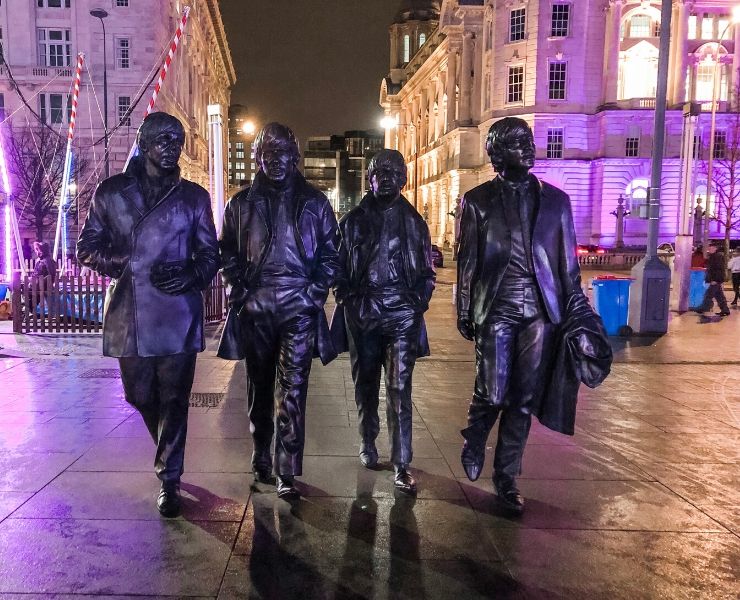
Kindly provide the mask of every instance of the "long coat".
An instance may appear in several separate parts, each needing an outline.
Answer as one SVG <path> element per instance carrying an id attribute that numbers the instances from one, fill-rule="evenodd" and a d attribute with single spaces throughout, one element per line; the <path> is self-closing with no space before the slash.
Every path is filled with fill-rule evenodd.
<path id="1" fill-rule="evenodd" d="M 120 277 L 111 281 L 106 297 L 103 328 L 103 355 L 116 357 L 147 357 L 199 352 L 205 348 L 203 328 L 203 299 L 201 291 L 207 287 L 218 270 L 218 247 L 209 194 L 197 184 L 177 178 L 173 185 L 151 209 L 147 209 L 139 182 L 135 175 L 138 161 L 133 161 L 127 172 L 104 180 L 97 189 L 77 244 L 77 255 L 80 262 L 101 274 L 114 277 L 118 275 L 110 257 L 128 257 L 128 263 Z M 180 295 L 171 295 L 158 290 L 150 280 L 152 267 L 161 263 L 181 263 L 190 260 L 198 276 L 194 287 Z"/>
<path id="2" fill-rule="evenodd" d="M 314 354 L 326 364 L 337 356 L 330 338 L 328 323 L 323 308 L 338 267 L 337 238 L 337 223 L 331 206 L 325 195 L 310 185 L 300 173 L 295 173 L 291 183 L 295 201 L 295 214 L 291 216 L 299 249 L 307 271 L 311 273 L 311 282 L 306 292 L 320 309 L 317 325 L 317 342 Z M 257 286 L 261 275 L 261 270 L 271 244 L 275 243 L 270 215 L 270 189 L 264 175 L 259 172 L 253 185 L 235 194 L 225 208 L 223 226 L 219 240 L 223 278 L 228 285 L 248 290 Z M 222 344 L 234 344 L 234 340 L 222 340 Z"/>
<path id="3" fill-rule="evenodd" d="M 460 317 L 472 320 L 477 326 L 484 323 L 491 309 L 500 283 L 511 259 L 511 228 L 507 221 L 502 198 L 502 181 L 498 177 L 473 189 L 465 194 L 460 247 L 458 253 L 457 311 Z M 561 190 L 530 175 L 539 190 L 539 203 L 532 234 L 532 255 L 536 279 L 549 319 L 557 325 L 563 320 L 566 303 L 572 294 L 582 294 L 580 271 L 576 251 L 577 245 L 569 197 Z"/>
<path id="4" fill-rule="evenodd" d="M 332 339 L 338 352 L 348 351 L 348 343 L 345 325 L 343 300 L 349 295 L 364 293 L 363 287 L 373 249 L 380 241 L 382 221 L 368 208 L 372 193 L 368 193 L 359 205 L 342 218 L 339 224 L 340 237 L 339 256 L 340 267 L 336 281 L 335 294 L 338 304 L 332 319 L 331 328 Z M 404 263 L 403 274 L 407 288 L 417 294 L 421 309 L 427 310 L 435 285 L 436 275 L 432 261 L 429 229 L 425 221 L 407 200 L 402 197 L 400 206 L 402 217 L 400 225 L 401 235 L 406 244 L 401 247 Z M 419 358 L 430 354 L 425 322 L 422 317 L 418 353 Z"/>

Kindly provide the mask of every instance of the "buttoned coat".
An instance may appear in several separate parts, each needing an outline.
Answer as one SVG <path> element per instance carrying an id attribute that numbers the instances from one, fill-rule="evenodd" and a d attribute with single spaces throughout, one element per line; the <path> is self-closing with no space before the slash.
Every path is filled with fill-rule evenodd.
<path id="1" fill-rule="evenodd" d="M 128 262 L 119 278 L 111 280 L 106 296 L 103 329 L 103 355 L 115 357 L 147 357 L 199 352 L 205 348 L 203 325 L 203 297 L 201 291 L 209 285 L 218 270 L 218 245 L 208 191 L 196 184 L 178 177 L 172 186 L 152 208 L 147 209 L 141 187 L 135 174 L 140 167 L 135 160 L 126 172 L 104 180 L 97 188 L 77 245 L 77 255 L 80 263 L 105 276 L 117 276 L 111 257 L 128 257 Z M 152 267 L 164 263 L 191 264 L 197 276 L 193 287 L 182 294 L 171 295 L 157 289 L 151 281 Z"/>
<path id="2" fill-rule="evenodd" d="M 325 195 L 310 185 L 300 173 L 295 172 L 290 183 L 290 191 L 294 196 L 295 214 L 290 216 L 301 257 L 310 275 L 310 283 L 305 291 L 319 310 L 317 324 L 317 343 L 314 354 L 326 364 L 337 356 L 330 338 L 328 323 L 323 308 L 338 267 L 337 238 L 337 223 L 331 206 Z M 266 177 L 260 170 L 253 185 L 235 194 L 225 208 L 223 226 L 219 240 L 223 279 L 229 285 L 251 290 L 259 286 L 262 268 L 271 244 L 280 242 L 274 237 L 270 214 L 270 197 L 272 192 Z M 234 346 L 237 341 L 222 339 L 222 344 Z"/>
<path id="3" fill-rule="evenodd" d="M 465 194 L 461 230 L 461 240 L 458 256 L 457 311 L 460 318 L 470 319 L 477 325 L 483 324 L 488 317 L 501 281 L 511 258 L 511 227 L 507 220 L 507 213 L 504 209 L 502 193 L 503 181 L 498 177 L 473 189 Z M 561 190 L 530 175 L 539 199 L 531 240 L 535 276 L 547 314 L 552 323 L 558 324 L 563 320 L 565 307 L 571 295 L 582 294 L 580 270 L 576 250 L 577 246 L 569 196 Z"/>

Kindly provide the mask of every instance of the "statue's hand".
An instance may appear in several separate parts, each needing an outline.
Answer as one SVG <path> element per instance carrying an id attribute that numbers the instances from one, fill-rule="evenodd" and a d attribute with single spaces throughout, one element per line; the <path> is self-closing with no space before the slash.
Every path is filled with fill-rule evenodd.
<path id="1" fill-rule="evenodd" d="M 160 263 L 152 268 L 150 278 L 154 286 L 160 290 L 168 294 L 175 295 L 183 294 L 193 288 L 197 279 L 195 271 L 191 264 L 175 263 Z"/>
<path id="2" fill-rule="evenodd" d="M 462 318 L 458 318 L 457 325 L 458 330 L 462 336 L 462 337 L 472 342 L 475 338 L 475 326 L 473 322 L 469 319 Z"/>

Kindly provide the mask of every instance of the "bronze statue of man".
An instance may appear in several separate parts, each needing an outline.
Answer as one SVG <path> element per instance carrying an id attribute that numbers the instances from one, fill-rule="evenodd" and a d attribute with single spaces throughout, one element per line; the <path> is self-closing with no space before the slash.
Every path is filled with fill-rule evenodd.
<path id="1" fill-rule="evenodd" d="M 412 457 L 412 374 L 417 357 L 429 355 L 423 314 L 428 308 L 435 282 L 435 273 L 432 261 L 429 228 L 419 214 L 400 193 L 407 180 L 406 166 L 402 155 L 394 150 L 381 150 L 368 165 L 369 194 L 340 221 L 340 267 L 335 290 L 338 307 L 332 322 L 332 333 L 338 350 L 349 346 L 356 401 L 359 413 L 360 461 L 367 468 L 376 467 L 379 458 L 375 442 L 380 430 L 378 411 L 381 370 L 385 369 L 387 423 L 389 432 L 391 460 L 395 470 L 394 484 L 397 489 L 408 494 L 416 494 L 416 482 L 408 470 Z"/>
<path id="2" fill-rule="evenodd" d="M 535 158 L 533 133 L 525 120 L 508 117 L 494 123 L 487 136 L 486 150 L 498 176 L 465 194 L 458 262 L 457 311 L 459 331 L 464 338 L 475 341 L 476 377 L 473 396 L 468 413 L 468 427 L 461 432 L 465 439 L 461 459 L 468 478 L 473 481 L 479 477 L 483 466 L 486 441 L 496 419 L 500 418 L 494 461 L 493 484 L 503 508 L 520 515 L 525 504 L 516 484 L 533 413 L 537 413 L 544 389 L 547 385 L 556 346 L 557 327 L 564 320 L 572 299 L 586 304 L 581 287 L 574 226 L 569 198 L 565 193 L 530 174 Z"/>
<path id="3" fill-rule="evenodd" d="M 300 154 L 295 136 L 289 127 L 271 122 L 260 132 L 255 142 L 255 157 L 259 168 L 252 186 L 239 192 L 227 204 L 220 241 L 223 279 L 231 286 L 230 301 L 233 310 L 238 310 L 248 379 L 247 400 L 254 446 L 252 464 L 255 477 L 260 482 L 270 482 L 273 465 L 277 475 L 277 494 L 289 500 L 300 496 L 294 478 L 302 474 L 307 389 L 312 360 L 316 351 L 325 364 L 335 357 L 323 308 L 337 268 L 336 219 L 326 196 L 311 186 L 297 170 Z M 274 457 L 270 454 L 274 436 Z"/>
<path id="4" fill-rule="evenodd" d="M 202 290 L 211 282 L 218 269 L 218 249 L 209 193 L 198 185 L 181 178 L 178 164 L 185 138 L 184 128 L 176 117 L 158 111 L 146 117 L 137 134 L 140 155 L 132 160 L 126 172 L 104 180 L 97 189 L 77 245 L 79 263 L 113 279 L 108 287 L 103 329 L 103 355 L 118 357 L 126 400 L 139 411 L 156 445 L 155 471 L 162 484 L 156 505 L 163 516 L 172 517 L 180 513 L 180 478 L 183 472 L 189 398 L 194 376 L 197 353 L 204 350 Z"/>

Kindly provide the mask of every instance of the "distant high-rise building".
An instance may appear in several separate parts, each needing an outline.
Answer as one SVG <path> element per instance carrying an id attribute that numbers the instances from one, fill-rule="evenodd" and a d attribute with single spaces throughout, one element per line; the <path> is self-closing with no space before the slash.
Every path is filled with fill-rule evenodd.
<path id="1" fill-rule="evenodd" d="M 251 184 L 257 171 L 253 144 L 257 134 L 255 121 L 251 117 L 246 106 L 239 104 L 234 104 L 229 109 L 229 124 L 228 159 L 229 189 L 232 193 L 245 185 Z"/>
<path id="2" fill-rule="evenodd" d="M 341 135 L 309 138 L 303 155 L 304 175 L 309 182 L 327 195 L 331 201 L 335 211 L 341 215 L 356 207 L 367 190 L 366 174 L 368 161 L 383 147 L 384 136 L 380 130 L 371 131 L 348 131 Z"/>

